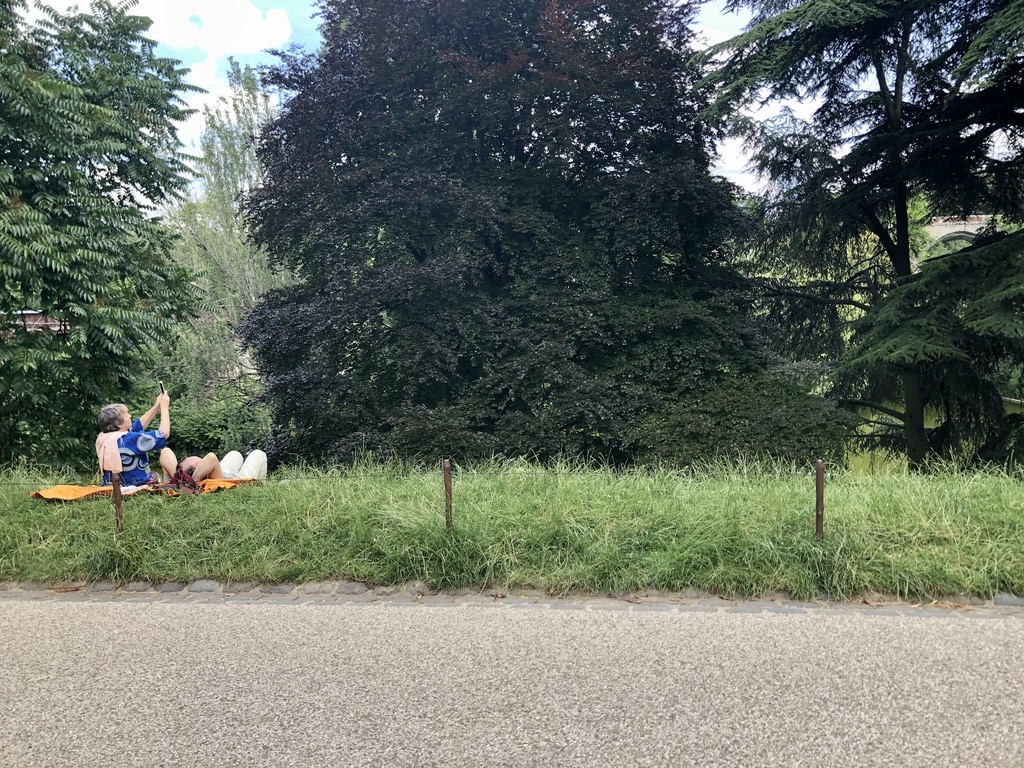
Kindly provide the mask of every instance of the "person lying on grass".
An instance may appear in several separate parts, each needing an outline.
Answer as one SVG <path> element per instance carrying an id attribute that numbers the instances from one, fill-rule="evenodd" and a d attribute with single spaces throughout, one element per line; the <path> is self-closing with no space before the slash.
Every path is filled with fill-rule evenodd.
<path id="1" fill-rule="evenodd" d="M 170 434 L 169 397 L 164 391 L 157 398 L 153 407 L 134 422 L 126 405 L 120 403 L 103 406 L 98 417 L 99 434 L 95 443 L 102 473 L 101 485 L 111 485 L 111 468 L 120 465 L 120 481 L 123 486 L 155 485 L 164 481 L 172 483 L 181 476 L 175 472 L 185 472 L 194 483 L 204 479 L 222 479 L 242 478 L 265 479 L 267 471 L 267 456 L 262 450 L 254 450 L 244 459 L 238 451 L 231 451 L 221 460 L 212 452 L 203 457 L 190 456 L 178 462 L 176 455 L 166 444 Z M 150 470 L 148 452 L 160 449 L 159 463 L 165 478 Z M 158 411 L 160 415 L 159 429 L 150 431 L 146 430 Z"/>
<path id="2" fill-rule="evenodd" d="M 120 481 L 122 485 L 153 485 L 161 482 L 160 475 L 149 470 L 148 452 L 160 449 L 160 466 L 166 477 L 170 477 L 176 467 L 176 458 L 173 452 L 165 446 L 170 435 L 169 398 L 167 392 L 161 392 L 151 408 L 138 419 L 133 421 L 126 405 L 120 403 L 102 406 L 98 416 L 99 434 L 96 441 L 96 450 L 102 474 L 101 485 L 111 485 L 111 467 L 116 467 L 119 455 L 120 463 Z M 159 428 L 151 431 L 146 430 L 158 411 L 160 415 Z"/>
<path id="3" fill-rule="evenodd" d="M 207 479 L 265 479 L 267 472 L 267 457 L 264 451 L 255 448 L 244 459 L 239 451 L 230 451 L 220 460 L 213 451 L 202 457 L 190 455 L 177 463 L 178 478 L 181 473 L 187 474 L 195 482 Z"/>

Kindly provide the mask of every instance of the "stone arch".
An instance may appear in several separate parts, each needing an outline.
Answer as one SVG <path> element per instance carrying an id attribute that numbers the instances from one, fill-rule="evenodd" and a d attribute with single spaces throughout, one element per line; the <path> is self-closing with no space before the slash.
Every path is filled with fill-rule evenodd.
<path id="1" fill-rule="evenodd" d="M 965 218 L 955 217 L 933 217 L 930 224 L 925 227 L 928 234 L 938 243 L 945 243 L 959 240 L 972 243 L 978 233 L 987 226 L 991 217 L 987 215 L 973 215 Z"/>
<path id="2" fill-rule="evenodd" d="M 970 231 L 962 230 L 944 234 L 937 239 L 937 243 L 943 244 L 960 241 L 970 244 L 974 242 L 977 236 L 977 231 Z"/>

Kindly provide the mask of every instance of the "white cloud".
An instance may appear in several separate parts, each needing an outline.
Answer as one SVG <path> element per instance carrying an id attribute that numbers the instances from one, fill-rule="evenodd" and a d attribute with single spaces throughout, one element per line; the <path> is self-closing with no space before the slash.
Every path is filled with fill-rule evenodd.
<path id="1" fill-rule="evenodd" d="M 207 94 L 189 94 L 187 100 L 190 106 L 201 111 L 180 128 L 179 135 L 186 147 L 191 149 L 197 146 L 202 127 L 202 107 L 215 104 L 218 98 L 229 93 L 226 77 L 227 57 L 256 54 L 268 48 L 280 48 L 286 46 L 292 31 L 287 11 L 280 9 L 262 11 L 249 0 L 141 0 L 129 11 L 132 15 L 145 16 L 154 20 L 147 36 L 161 44 L 176 49 L 175 56 L 183 59 L 190 70 L 187 81 L 206 90 Z M 83 11 L 88 10 L 89 0 L 43 0 L 58 11 L 65 12 L 76 5 Z M 38 15 L 33 10 L 29 16 Z"/>
<path id="2" fill-rule="evenodd" d="M 701 7 L 696 21 L 701 41 L 709 47 L 739 35 L 752 18 L 752 14 L 746 9 L 730 13 L 725 12 L 725 0 L 712 0 Z M 767 182 L 749 170 L 751 156 L 739 139 L 727 139 L 719 144 L 717 162 L 713 163 L 712 171 L 725 177 L 751 192 L 763 192 Z M 784 108 L 790 109 L 798 119 L 810 120 L 820 104 L 817 100 L 802 101 L 793 99 L 770 102 L 767 106 L 745 109 L 744 113 L 757 119 L 764 120 L 776 115 Z"/>
<path id="3" fill-rule="evenodd" d="M 226 76 L 226 57 L 255 54 L 269 48 L 285 47 L 292 31 L 287 12 L 281 9 L 261 11 L 248 0 L 142 0 L 131 12 L 154 19 L 148 35 L 160 43 L 179 49 L 198 49 L 206 55 L 190 63 L 189 82 L 204 89 L 209 93 L 193 95 L 188 99 L 189 105 L 201 111 L 180 128 L 180 137 L 187 148 L 197 147 L 202 127 L 201 110 L 229 92 Z"/>
<path id="4" fill-rule="evenodd" d="M 713 173 L 723 176 L 743 188 L 750 192 L 758 192 L 763 190 L 765 183 L 749 170 L 750 155 L 746 150 L 741 140 L 737 138 L 725 138 L 717 147 L 718 157 L 711 169 Z"/>
<path id="5" fill-rule="evenodd" d="M 154 21 L 148 35 L 157 42 L 177 48 L 191 48 L 203 51 L 210 57 L 220 58 L 229 55 L 241 55 L 257 53 L 267 48 L 282 46 L 288 41 L 292 30 L 287 11 L 280 9 L 261 11 L 249 0 L 140 0 L 129 12 L 134 15 L 145 16 Z M 74 6 L 87 11 L 88 0 L 47 0 L 47 4 L 65 13 Z M 37 15 L 33 10 L 29 16 Z"/>
<path id="6" fill-rule="evenodd" d="M 715 45 L 741 33 L 752 15 L 748 10 L 742 10 L 726 13 L 724 0 L 715 0 L 702 5 L 696 19 L 696 25 L 699 31 L 699 40 L 707 46 Z"/>
<path id="7" fill-rule="evenodd" d="M 213 55 L 240 54 L 253 54 L 267 48 L 283 45 L 292 33 L 287 12 L 281 9 L 261 11 L 248 0 L 143 0 L 133 9 L 133 13 L 150 17 L 154 22 L 150 35 L 163 43 L 180 48 L 199 48 Z"/>
<path id="8" fill-rule="evenodd" d="M 725 13 L 725 0 L 713 0 L 701 6 L 695 22 L 698 31 L 697 48 L 704 48 L 717 44 L 740 34 L 752 15 L 747 11 Z M 757 177 L 746 169 L 751 158 L 738 139 L 726 139 L 717 146 L 718 155 L 711 169 L 712 173 L 721 175 L 751 192 L 759 189 L 761 185 Z"/>

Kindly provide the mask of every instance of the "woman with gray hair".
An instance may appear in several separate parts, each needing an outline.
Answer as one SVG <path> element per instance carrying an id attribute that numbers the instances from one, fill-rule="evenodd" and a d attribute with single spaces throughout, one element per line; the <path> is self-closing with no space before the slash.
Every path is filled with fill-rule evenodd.
<path id="1" fill-rule="evenodd" d="M 169 396 L 162 391 L 151 408 L 138 419 L 133 421 L 127 407 L 120 403 L 102 406 L 98 418 L 99 434 L 96 441 L 96 450 L 100 465 L 103 486 L 111 484 L 111 471 L 120 466 L 120 483 L 127 486 L 161 483 L 161 477 L 149 469 L 148 452 L 160 449 L 160 465 L 166 478 L 170 478 L 176 468 L 176 458 L 173 452 L 165 446 L 170 435 Z M 159 411 L 160 417 L 159 428 L 150 431 L 146 429 Z"/>

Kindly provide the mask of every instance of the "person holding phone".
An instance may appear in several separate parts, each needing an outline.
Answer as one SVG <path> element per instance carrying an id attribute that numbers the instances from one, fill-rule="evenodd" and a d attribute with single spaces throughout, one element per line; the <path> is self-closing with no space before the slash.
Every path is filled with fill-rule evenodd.
<path id="1" fill-rule="evenodd" d="M 149 452 L 160 450 L 160 466 L 167 480 L 172 476 L 176 468 L 176 456 L 166 445 L 171 432 L 169 413 L 170 398 L 161 384 L 161 390 L 152 407 L 139 418 L 133 421 L 129 409 L 122 403 L 110 404 L 102 407 L 98 416 L 99 434 L 96 441 L 96 450 L 102 473 L 102 485 L 108 485 L 112 483 L 110 467 L 117 465 L 117 456 L 120 460 L 120 480 L 122 485 L 139 485 L 156 484 L 162 482 L 161 476 L 149 469 Z M 158 412 L 160 416 L 159 426 L 155 431 L 147 429 Z"/>

